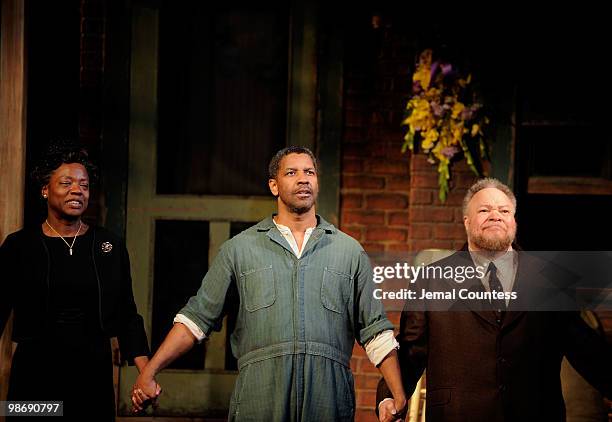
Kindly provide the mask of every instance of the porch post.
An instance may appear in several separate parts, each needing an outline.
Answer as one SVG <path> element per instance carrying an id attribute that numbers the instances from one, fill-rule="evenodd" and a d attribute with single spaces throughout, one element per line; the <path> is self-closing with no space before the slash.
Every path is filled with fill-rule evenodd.
<path id="1" fill-rule="evenodd" d="M 26 101 L 24 26 L 24 0 L 1 0 L 0 45 L 0 178 L 1 182 L 0 195 L 0 241 L 4 241 L 8 234 L 20 228 L 23 223 L 23 217 L 25 174 L 25 138 L 26 116 L 25 99 Z M 8 386 L 8 378 L 12 353 L 11 333 L 13 324 L 9 321 L 0 342 L 0 400 L 5 400 Z"/>

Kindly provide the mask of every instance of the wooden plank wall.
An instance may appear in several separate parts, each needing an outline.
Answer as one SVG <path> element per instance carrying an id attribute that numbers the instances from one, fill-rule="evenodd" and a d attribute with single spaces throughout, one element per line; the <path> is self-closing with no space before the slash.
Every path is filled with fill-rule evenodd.
<path id="1" fill-rule="evenodd" d="M 24 6 L 24 0 L 0 0 L 1 9 L 0 38 L 0 181 L 0 241 L 3 241 L 8 234 L 20 228 L 23 223 L 23 213 L 25 173 L 25 104 L 26 96 L 25 89 Z M 10 339 L 11 323 L 9 322 L 0 341 L 0 400 L 5 400 L 7 390 L 12 346 Z"/>

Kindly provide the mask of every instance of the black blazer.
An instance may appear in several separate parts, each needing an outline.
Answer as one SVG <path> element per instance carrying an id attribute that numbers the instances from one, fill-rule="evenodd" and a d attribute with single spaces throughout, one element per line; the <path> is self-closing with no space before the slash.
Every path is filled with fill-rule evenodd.
<path id="1" fill-rule="evenodd" d="M 577 312 L 532 311 L 514 310 L 511 305 L 501 324 L 497 323 L 495 314 L 488 304 L 457 301 L 455 311 L 432 311 L 426 304 L 408 302 L 401 315 L 398 339 L 401 347 L 398 351 L 404 386 L 407 395 L 411 394 L 426 367 L 426 417 L 428 422 L 446 421 L 565 421 L 565 411 L 560 382 L 560 367 L 563 356 L 595 387 L 609 397 L 612 392 L 612 353 L 605 340 L 585 324 Z M 520 288 L 528 283 L 533 265 L 541 265 L 521 254 L 514 288 Z M 466 265 L 466 252 L 455 254 L 436 263 L 442 266 Z M 378 385 L 377 404 L 391 394 L 383 379 Z M 477 284 L 464 286 L 474 290 L 482 287 L 480 280 L 476 279 Z"/>
<path id="2" fill-rule="evenodd" d="M 49 254 L 40 229 L 23 229 L 8 236 L 0 249 L 0 336 L 3 331 L 12 308 L 14 313 L 13 341 L 18 342 L 34 338 L 41 333 L 48 318 L 49 306 Z M 98 282 L 98 312 L 100 324 L 104 333 L 109 337 L 118 337 L 121 356 L 131 364 L 136 356 L 146 356 L 150 354 L 142 317 L 137 312 L 133 296 L 128 253 L 124 243 L 104 228 L 90 227 L 93 232 L 92 253 L 92 262 Z"/>

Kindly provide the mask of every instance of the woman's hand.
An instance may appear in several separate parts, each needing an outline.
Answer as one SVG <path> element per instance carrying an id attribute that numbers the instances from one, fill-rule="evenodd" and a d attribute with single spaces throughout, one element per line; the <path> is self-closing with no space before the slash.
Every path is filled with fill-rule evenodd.
<path id="1" fill-rule="evenodd" d="M 141 372 L 136 381 L 133 387 L 132 394 L 132 400 L 133 410 L 135 413 L 144 410 L 150 403 L 156 408 L 158 398 L 162 391 L 161 387 L 156 381 L 153 375 L 147 370 L 146 366 L 142 368 L 137 364 L 136 357 L 135 362 Z"/>
<path id="2" fill-rule="evenodd" d="M 379 404 L 379 421 L 383 422 L 387 422 L 401 420 L 406 416 L 407 404 L 406 399 L 403 397 L 399 399 L 395 399 L 385 400 Z"/>

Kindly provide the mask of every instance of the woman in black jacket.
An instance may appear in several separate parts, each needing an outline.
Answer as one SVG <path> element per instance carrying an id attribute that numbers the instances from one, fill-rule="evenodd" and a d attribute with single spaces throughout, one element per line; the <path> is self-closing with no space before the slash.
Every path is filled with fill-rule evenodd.
<path id="1" fill-rule="evenodd" d="M 52 146 L 34 173 L 47 207 L 47 218 L 36 229 L 23 229 L 8 236 L 0 250 L 0 336 L 12 309 L 14 313 L 13 341 L 18 343 L 13 359 L 9 384 L 8 400 L 31 401 L 64 401 L 63 414 L 70 419 L 113 421 L 115 412 L 110 337 L 117 337 L 122 358 L 142 369 L 148 361 L 149 350 L 142 318 L 137 312 L 132 292 L 128 253 L 123 243 L 106 230 L 86 224 L 81 218 L 88 206 L 90 182 L 95 170 L 85 151 L 73 145 L 64 143 Z"/>

